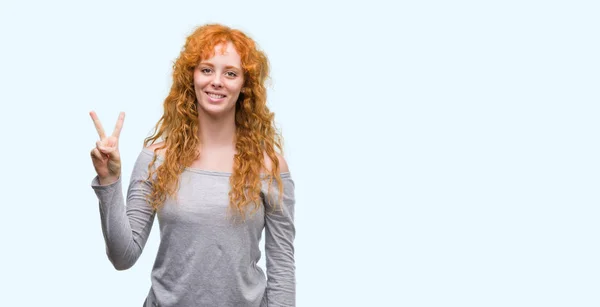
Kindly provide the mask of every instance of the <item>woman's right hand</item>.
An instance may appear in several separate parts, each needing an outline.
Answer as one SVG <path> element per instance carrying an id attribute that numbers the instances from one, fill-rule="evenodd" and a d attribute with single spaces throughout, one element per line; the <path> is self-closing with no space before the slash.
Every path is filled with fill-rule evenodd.
<path id="1" fill-rule="evenodd" d="M 120 113 L 118 120 L 112 135 L 106 136 L 100 120 L 94 111 L 90 111 L 90 115 L 101 140 L 96 142 L 96 147 L 91 152 L 91 156 L 93 164 L 101 185 L 105 185 L 113 183 L 117 181 L 121 174 L 121 163 L 118 145 L 119 136 L 122 128 L 125 116 L 124 112 Z"/>

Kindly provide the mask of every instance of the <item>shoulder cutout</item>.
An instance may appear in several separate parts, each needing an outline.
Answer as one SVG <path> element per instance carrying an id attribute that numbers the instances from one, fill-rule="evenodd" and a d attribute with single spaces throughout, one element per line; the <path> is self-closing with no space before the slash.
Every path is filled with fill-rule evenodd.
<path id="1" fill-rule="evenodd" d="M 153 152 L 154 152 L 154 150 L 160 147 L 164 144 L 164 142 L 160 142 L 151 145 L 146 148 L 150 150 Z M 158 150 L 157 152 L 159 156 L 164 157 L 164 151 L 167 149 L 165 148 Z"/>
<path id="2" fill-rule="evenodd" d="M 286 161 L 279 153 L 275 153 L 278 159 L 279 163 L 280 173 L 290 172 Z M 272 162 L 271 160 L 265 152 L 264 155 L 264 161 L 268 172 L 270 172 L 270 171 L 272 167 Z"/>

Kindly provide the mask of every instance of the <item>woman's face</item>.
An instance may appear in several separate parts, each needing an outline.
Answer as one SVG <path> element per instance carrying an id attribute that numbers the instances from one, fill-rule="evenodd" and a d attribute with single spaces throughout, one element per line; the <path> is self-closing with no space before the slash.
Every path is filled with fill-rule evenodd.
<path id="1" fill-rule="evenodd" d="M 194 71 L 194 85 L 196 96 L 198 103 L 198 111 L 207 113 L 212 116 L 221 116 L 225 114 L 235 113 L 235 105 L 238 98 L 244 82 L 240 56 L 235 49 L 232 43 L 228 42 L 227 44 L 216 45 L 213 57 L 200 62 Z"/>

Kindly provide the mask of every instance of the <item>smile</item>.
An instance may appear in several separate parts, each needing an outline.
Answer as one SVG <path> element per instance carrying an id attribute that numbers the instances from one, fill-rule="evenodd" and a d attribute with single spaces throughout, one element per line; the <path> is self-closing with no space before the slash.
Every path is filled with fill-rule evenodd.
<path id="1" fill-rule="evenodd" d="M 221 99 L 226 97 L 225 95 L 217 94 L 208 92 L 204 92 L 210 97 L 216 99 Z"/>

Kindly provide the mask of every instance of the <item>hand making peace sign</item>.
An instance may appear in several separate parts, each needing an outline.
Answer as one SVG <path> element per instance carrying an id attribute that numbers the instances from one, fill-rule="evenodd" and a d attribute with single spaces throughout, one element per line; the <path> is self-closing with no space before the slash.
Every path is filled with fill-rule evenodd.
<path id="1" fill-rule="evenodd" d="M 121 163 L 118 145 L 119 136 L 122 128 L 125 116 L 125 112 L 121 112 L 112 135 L 106 136 L 100 120 L 94 111 L 90 111 L 90 115 L 101 140 L 96 142 L 96 147 L 90 152 L 94 167 L 98 175 L 101 184 L 104 185 L 113 183 L 118 180 L 121 172 Z"/>

